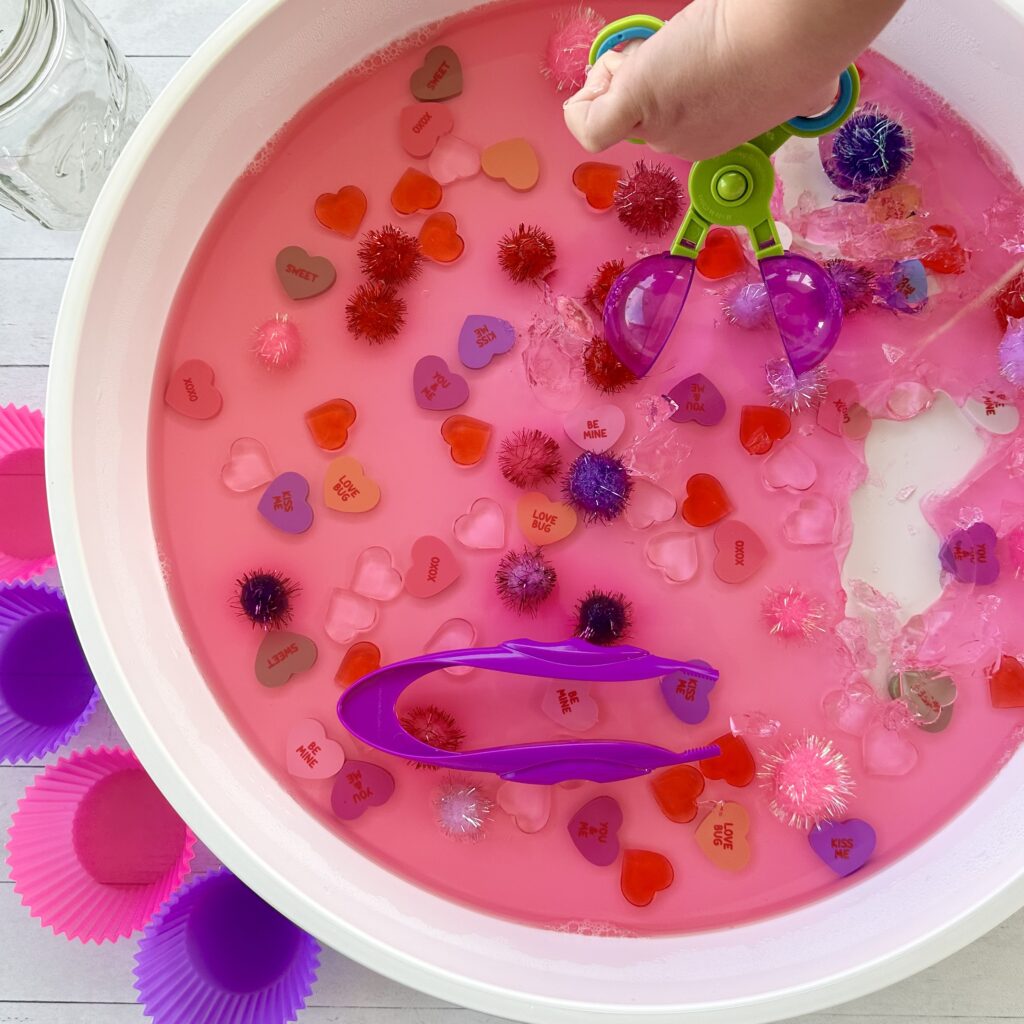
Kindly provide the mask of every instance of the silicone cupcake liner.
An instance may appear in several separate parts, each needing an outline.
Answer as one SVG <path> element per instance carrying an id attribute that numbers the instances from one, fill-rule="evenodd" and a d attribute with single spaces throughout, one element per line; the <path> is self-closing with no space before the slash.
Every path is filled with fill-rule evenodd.
<path id="1" fill-rule="evenodd" d="M 74 753 L 42 772 L 29 787 L 14 813 L 7 847 L 10 874 L 31 915 L 58 933 L 83 942 L 115 940 L 142 929 L 185 878 L 194 852 L 195 836 L 174 812 L 141 767 L 135 755 L 124 749 L 102 747 Z"/>
<path id="2" fill-rule="evenodd" d="M 43 418 L 40 412 L 23 407 L 0 406 L 0 582 L 27 580 L 44 572 L 56 564 L 47 508 L 43 470 Z"/>
<path id="3" fill-rule="evenodd" d="M 78 733 L 94 712 L 99 700 L 98 690 L 80 647 L 65 599 L 60 592 L 40 584 L 16 584 L 8 586 L 0 585 L 0 761 L 23 762 L 39 758 L 60 748 Z"/>
<path id="4" fill-rule="evenodd" d="M 222 868 L 195 878 L 177 892 L 146 930 L 136 955 L 136 988 L 145 1013 L 160 1024 L 241 1024 L 247 1022 L 278 1024 L 294 1021 L 311 993 L 319 965 L 320 945 L 244 886 L 234 875 Z"/>

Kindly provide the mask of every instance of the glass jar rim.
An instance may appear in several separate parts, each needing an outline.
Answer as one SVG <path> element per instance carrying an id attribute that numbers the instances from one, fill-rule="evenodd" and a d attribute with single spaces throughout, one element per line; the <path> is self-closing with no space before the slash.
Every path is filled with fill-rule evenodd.
<path id="1" fill-rule="evenodd" d="M 66 24 L 63 0 L 24 0 L 22 18 L 9 47 L 0 59 L 0 87 L 6 78 L 14 76 L 22 63 L 32 54 L 35 43 L 35 67 L 9 98 L 0 100 L 0 121 L 14 112 L 39 89 L 54 68 L 63 46 Z M 41 42 L 45 47 L 45 53 L 39 54 Z"/>

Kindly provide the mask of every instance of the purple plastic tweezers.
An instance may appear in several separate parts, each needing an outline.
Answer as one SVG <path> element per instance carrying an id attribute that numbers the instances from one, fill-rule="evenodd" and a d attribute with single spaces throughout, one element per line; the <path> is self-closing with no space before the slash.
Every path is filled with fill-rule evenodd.
<path id="1" fill-rule="evenodd" d="M 552 784 L 572 780 L 612 782 L 648 774 L 655 769 L 718 756 L 720 748 L 713 745 L 678 752 L 641 742 L 612 740 L 573 740 L 524 744 L 454 752 L 440 750 L 418 740 L 403 729 L 396 712 L 397 699 L 406 688 L 425 674 L 449 667 L 468 666 L 521 675 L 579 681 L 625 682 L 652 679 L 678 671 L 717 682 L 719 673 L 705 662 L 669 660 L 632 646 L 601 647 L 575 638 L 549 644 L 529 639 L 510 640 L 498 646 L 432 653 L 386 666 L 357 681 L 340 698 L 337 711 L 340 721 L 354 737 L 381 751 L 415 762 L 458 770 L 496 773 L 503 779 L 536 784 Z"/>

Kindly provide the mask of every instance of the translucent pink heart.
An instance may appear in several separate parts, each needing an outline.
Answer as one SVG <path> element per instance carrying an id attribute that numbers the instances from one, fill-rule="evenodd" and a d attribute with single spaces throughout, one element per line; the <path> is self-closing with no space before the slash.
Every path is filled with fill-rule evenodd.
<path id="1" fill-rule="evenodd" d="M 826 694 L 822 702 L 823 711 L 826 717 L 835 727 L 852 736 L 862 737 L 872 723 L 881 700 L 868 683 L 859 683 L 846 688 L 833 690 Z"/>
<path id="2" fill-rule="evenodd" d="M 398 596 L 403 588 L 403 577 L 393 565 L 391 552 L 382 547 L 374 546 L 364 550 L 356 560 L 350 589 L 356 594 L 377 601 L 388 601 Z"/>
<path id="3" fill-rule="evenodd" d="M 800 500 L 797 506 L 787 515 L 783 522 L 783 534 L 789 542 L 799 545 L 823 545 L 832 543 L 836 525 L 836 507 L 830 499 L 820 495 L 810 495 Z"/>
<path id="4" fill-rule="evenodd" d="M 434 149 L 441 137 L 452 131 L 454 122 L 450 107 L 443 104 L 418 103 L 404 107 L 399 113 L 399 134 L 402 145 L 410 155 L 419 158 L 427 157 Z"/>
<path id="5" fill-rule="evenodd" d="M 612 796 L 599 796 L 590 801 L 578 810 L 568 823 L 568 832 L 575 846 L 585 859 L 597 866 L 609 866 L 617 859 L 620 847 L 618 833 L 623 821 L 621 807 Z"/>
<path id="6" fill-rule="evenodd" d="M 711 380 L 701 373 L 695 373 L 681 381 L 668 392 L 667 396 L 677 408 L 670 418 L 677 423 L 693 422 L 705 427 L 710 427 L 719 423 L 725 417 L 726 403 L 721 393 Z"/>
<path id="7" fill-rule="evenodd" d="M 358 635 L 373 628 L 378 619 L 378 606 L 376 602 L 361 595 L 340 588 L 334 590 L 329 599 L 324 624 L 324 629 L 330 638 L 340 644 L 348 644 Z"/>
<path id="8" fill-rule="evenodd" d="M 413 388 L 417 404 L 424 409 L 438 411 L 445 411 L 457 408 L 464 404 L 469 398 L 469 387 L 465 378 L 450 369 L 446 361 L 437 355 L 427 355 L 420 358 L 413 369 Z"/>
<path id="9" fill-rule="evenodd" d="M 395 786 L 393 776 L 383 768 L 370 762 L 354 760 L 346 762 L 343 770 L 336 776 L 331 796 L 332 811 L 340 820 L 353 820 L 359 818 L 368 808 L 380 806 L 388 802 L 394 792 Z"/>
<path id="10" fill-rule="evenodd" d="M 717 553 L 713 565 L 715 573 L 723 582 L 734 584 L 742 583 L 753 576 L 760 568 L 767 556 L 767 550 L 763 542 L 751 527 L 740 521 L 728 518 L 716 528 L 714 539 Z"/>
<path id="11" fill-rule="evenodd" d="M 451 618 L 442 623 L 424 646 L 423 653 L 465 649 L 473 646 L 476 639 L 476 629 L 471 623 L 464 619 L 458 618 Z M 455 676 L 462 676 L 474 671 L 470 666 L 444 668 L 445 673 Z"/>
<path id="12" fill-rule="evenodd" d="M 580 733 L 590 730 L 597 724 L 599 717 L 599 710 L 596 702 L 590 694 L 588 685 L 565 681 L 550 684 L 545 690 L 541 702 L 541 709 L 548 718 L 561 728 Z"/>
<path id="13" fill-rule="evenodd" d="M 918 758 L 918 750 L 902 730 L 889 728 L 880 721 L 875 721 L 863 735 L 862 746 L 863 759 L 865 771 L 870 775 L 881 776 L 901 776 L 906 774 L 916 765 Z"/>
<path id="14" fill-rule="evenodd" d="M 405 576 L 405 589 L 411 596 L 419 598 L 431 598 L 442 592 L 455 582 L 461 575 L 461 570 L 455 555 L 444 541 L 434 536 L 425 536 L 417 539 L 412 546 L 412 563 Z"/>
<path id="15" fill-rule="evenodd" d="M 228 461 L 222 466 L 221 480 L 230 490 L 241 493 L 254 489 L 270 481 L 274 476 L 274 470 L 267 450 L 261 442 L 252 438 L 239 438 L 233 442 L 230 448 Z"/>
<path id="16" fill-rule="evenodd" d="M 674 531 L 649 538 L 645 548 L 645 557 L 649 566 L 660 571 L 664 578 L 671 583 L 686 583 L 696 575 L 699 562 L 696 534 L 686 531 Z"/>
<path id="17" fill-rule="evenodd" d="M 286 740 L 286 766 L 291 775 L 301 778 L 318 780 L 332 777 L 340 771 L 345 762 L 345 753 L 340 744 L 328 738 L 321 723 L 313 719 L 303 719 L 291 727 Z"/>
<path id="18" fill-rule="evenodd" d="M 918 381 L 905 381 L 896 384 L 890 392 L 886 400 L 887 409 L 896 420 L 908 420 L 913 418 L 930 408 L 935 399 L 935 394 L 932 389 Z"/>
<path id="19" fill-rule="evenodd" d="M 506 530 L 504 513 L 500 505 L 491 498 L 482 497 L 474 501 L 468 512 L 456 519 L 453 525 L 453 532 L 457 541 L 467 548 L 478 550 L 495 550 L 504 547 Z"/>
<path id="20" fill-rule="evenodd" d="M 566 435 L 580 448 L 597 453 L 603 452 L 613 447 L 622 435 L 625 428 L 625 415 L 619 407 L 609 404 L 600 406 L 578 409 L 567 416 L 563 425 Z"/>
<path id="21" fill-rule="evenodd" d="M 825 822 L 812 829 L 808 836 L 809 843 L 817 856 L 833 871 L 842 878 L 862 868 L 868 860 L 876 847 L 876 833 L 871 825 L 860 819 L 849 819 L 841 822 Z"/>
<path id="22" fill-rule="evenodd" d="M 789 488 L 803 492 L 813 486 L 817 478 L 817 468 L 814 460 L 795 444 L 788 444 L 780 447 L 775 447 L 762 464 L 762 480 L 769 487 L 775 489 Z"/>
<path id="23" fill-rule="evenodd" d="M 440 137 L 428 160 L 428 170 L 431 176 L 442 185 L 447 185 L 457 180 L 471 178 L 480 172 L 480 151 L 467 142 L 451 134 Z"/>
<path id="24" fill-rule="evenodd" d="M 665 523 L 672 519 L 678 511 L 675 498 L 666 490 L 643 478 L 635 478 L 632 493 L 625 514 L 626 521 L 633 529 L 642 530 L 656 524 Z"/>
<path id="25" fill-rule="evenodd" d="M 496 796 L 499 807 L 514 820 L 517 828 L 525 834 L 535 834 L 545 827 L 550 817 L 552 802 L 552 787 L 526 784 L 508 781 L 499 786 Z"/>

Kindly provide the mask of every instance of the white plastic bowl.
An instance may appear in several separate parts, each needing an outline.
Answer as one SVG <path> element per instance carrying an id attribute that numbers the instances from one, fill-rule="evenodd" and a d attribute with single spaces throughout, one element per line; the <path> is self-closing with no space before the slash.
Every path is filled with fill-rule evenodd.
<path id="1" fill-rule="evenodd" d="M 46 455 L 50 505 L 61 572 L 81 638 L 107 700 L 133 748 L 171 801 L 211 848 L 257 892 L 325 943 L 386 975 L 445 999 L 515 1019 L 552 1024 L 571 1021 L 740 1022 L 767 1021 L 816 1010 L 896 981 L 968 943 L 1024 904 L 1024 758 L 1017 756 L 963 812 L 910 856 L 822 902 L 758 924 L 686 937 L 629 939 L 587 937 L 523 927 L 445 901 L 391 874 L 340 841 L 287 794 L 238 737 L 195 666 L 167 598 L 152 529 L 147 484 L 147 440 L 151 381 L 166 313 L 195 244 L 227 188 L 274 131 L 345 68 L 416 27 L 474 5 L 462 0 L 249 0 L 194 56 L 157 101 L 118 162 L 85 232 L 66 291 L 57 329 L 47 406 Z M 1018 105 L 1024 93 L 1024 0 L 912 0 L 881 40 L 879 49 L 946 96 L 1024 171 L 1024 142 Z"/>

